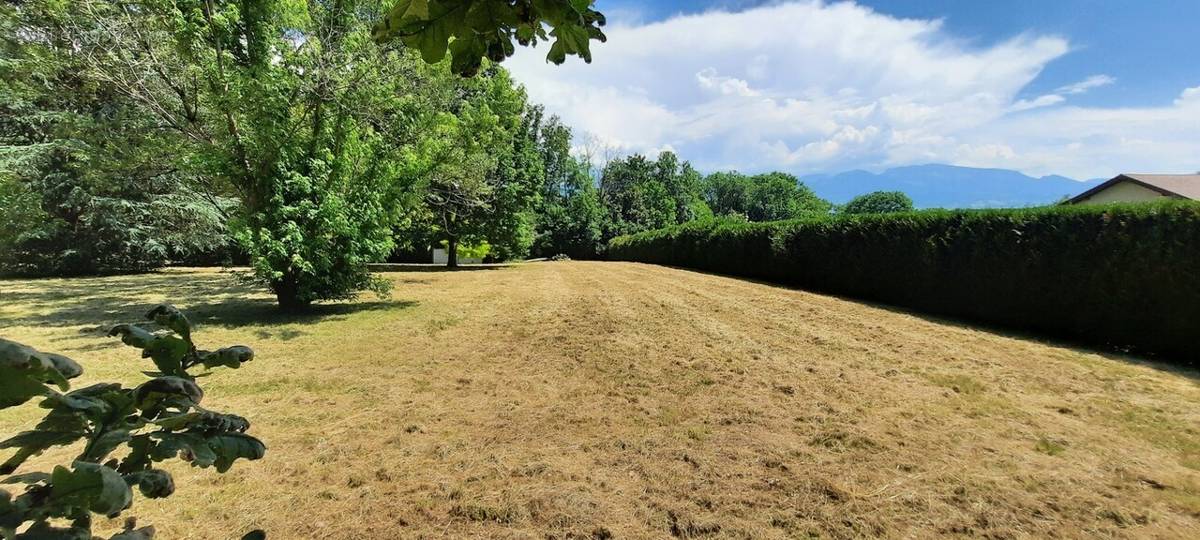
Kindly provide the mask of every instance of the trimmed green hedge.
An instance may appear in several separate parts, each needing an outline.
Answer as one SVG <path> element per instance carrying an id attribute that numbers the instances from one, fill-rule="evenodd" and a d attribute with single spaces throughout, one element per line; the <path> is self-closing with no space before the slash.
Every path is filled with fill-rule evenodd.
<path id="1" fill-rule="evenodd" d="M 750 223 L 716 220 L 692 223 L 613 239 L 607 252 L 610 259 L 662 264 L 754 278 L 1011 327 L 1056 335 L 1109 347 L 1165 355 L 1182 364 L 1197 364 L 1200 335 L 1200 203 L 1173 202 L 1161 204 L 1051 207 L 1013 210 L 927 211 L 767 223 Z"/>

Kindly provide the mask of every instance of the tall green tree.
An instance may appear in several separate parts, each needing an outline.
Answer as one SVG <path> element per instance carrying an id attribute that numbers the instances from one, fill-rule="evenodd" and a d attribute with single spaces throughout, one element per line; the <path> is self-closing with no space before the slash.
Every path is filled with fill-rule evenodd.
<path id="1" fill-rule="evenodd" d="M 705 198 L 714 214 L 722 216 L 727 215 L 735 215 L 746 216 L 751 203 L 752 182 L 748 176 L 734 171 L 712 173 L 705 178 L 703 190 Z"/>
<path id="2" fill-rule="evenodd" d="M 609 230 L 607 236 L 611 237 L 664 227 L 675 222 L 675 203 L 666 187 L 655 178 L 655 164 L 644 156 L 637 154 L 612 160 L 604 167 L 600 181 L 601 198 L 609 214 Z"/>
<path id="3" fill-rule="evenodd" d="M 600 183 L 601 198 L 609 213 L 609 237 L 654 229 L 712 215 L 711 211 L 702 198 L 701 176 L 686 162 L 681 163 L 673 152 L 662 152 L 654 162 L 639 154 L 610 161 L 604 168 Z"/>
<path id="4" fill-rule="evenodd" d="M 244 203 L 234 222 L 238 240 L 250 254 L 255 277 L 272 289 L 283 309 L 300 309 L 317 300 L 351 298 L 361 289 L 382 290 L 387 283 L 368 272 L 367 262 L 381 259 L 392 249 L 391 229 L 396 207 L 391 198 L 399 181 L 401 149 L 416 142 L 433 115 L 423 94 L 423 74 L 413 56 L 393 47 L 379 47 L 372 41 L 371 28 L 387 7 L 376 0 L 336 0 L 329 2 L 303 2 L 296 0 L 153 0 L 135 3 L 81 1 L 80 10 L 97 22 L 99 31 L 86 34 L 95 73 L 114 88 L 140 103 L 192 143 L 194 163 L 207 175 L 229 185 Z"/>
<path id="5" fill-rule="evenodd" d="M 536 234 L 533 250 L 534 255 L 544 257 L 564 254 L 574 258 L 595 258 L 601 250 L 606 213 L 588 166 L 571 154 L 572 136 L 570 128 L 564 125 L 558 117 L 553 116 L 541 123 L 537 145 L 543 166 L 544 175 L 541 188 L 540 203 L 537 213 Z M 536 109 L 536 114 L 541 115 L 540 109 Z"/>
<path id="6" fill-rule="evenodd" d="M 605 22 L 588 1 L 406 0 L 382 5 L 379 0 L 332 0 L 324 3 L 295 0 L 148 0 L 137 2 L 74 0 L 73 10 L 98 24 L 97 28 L 77 28 L 82 45 L 105 82 L 153 112 L 162 123 L 185 135 L 195 148 L 194 160 L 205 174 L 231 186 L 244 204 L 235 222 L 238 239 L 250 253 L 255 276 L 271 288 L 283 308 L 301 308 L 316 300 L 348 298 L 365 288 L 381 289 L 385 283 L 371 276 L 365 263 L 382 257 L 392 248 L 391 226 L 401 205 L 391 199 L 404 192 L 404 146 L 414 144 L 432 123 L 422 72 L 396 43 L 412 46 L 426 62 L 437 62 L 450 50 L 452 73 L 475 74 L 486 56 L 498 61 L 512 54 L 515 45 L 551 41 L 550 60 L 561 63 L 568 54 L 590 59 L 589 40 L 604 38 L 598 27 Z M 495 172 L 499 158 L 474 154 L 458 164 L 459 172 L 441 175 L 445 178 L 474 178 L 464 172 L 468 166 Z M 525 219 L 502 224 L 515 233 L 528 229 Z M 465 191 L 497 198 L 483 185 Z"/>
<path id="7" fill-rule="evenodd" d="M 827 215 L 833 207 L 830 203 L 816 196 L 812 190 L 798 181 L 796 177 L 786 173 L 775 172 L 753 176 L 751 180 L 752 185 L 749 204 L 746 214 L 751 221 L 773 221 L 805 217 Z"/>
<path id="8" fill-rule="evenodd" d="M 655 164 L 655 179 L 665 187 L 674 203 L 676 223 L 680 223 L 708 217 L 712 217 L 712 211 L 704 200 L 702 190 L 702 175 L 692 167 L 690 163 L 685 161 L 681 162 L 675 152 L 660 152 Z"/>
<path id="9" fill-rule="evenodd" d="M 750 221 L 773 221 L 827 215 L 832 209 L 832 204 L 816 196 L 814 192 L 790 174 L 777 172 L 749 176 L 736 172 L 716 172 L 704 178 L 703 194 L 715 214 L 743 216 Z"/>
<path id="10" fill-rule="evenodd" d="M 36 275 L 84 274 L 151 270 L 172 259 L 222 248 L 226 238 L 221 216 L 230 201 L 204 192 L 202 183 L 186 161 L 180 158 L 184 142 L 176 133 L 164 129 L 142 106 L 89 74 L 88 57 L 78 45 L 76 28 L 82 24 L 92 31 L 95 27 L 77 20 L 69 2 L 7 3 L 0 5 L 0 160 L 0 190 L 6 212 L 5 225 L 0 232 L 0 271 Z"/>
<path id="11" fill-rule="evenodd" d="M 540 200 L 544 173 L 544 162 L 537 146 L 542 116 L 540 110 L 530 106 L 524 89 L 516 85 L 505 69 L 495 67 L 496 73 L 491 76 L 489 105 L 499 117 L 506 142 L 493 149 L 498 155 L 497 169 L 493 172 L 491 182 L 495 190 L 490 206 L 490 213 L 484 217 L 483 235 L 492 249 L 492 256 L 499 260 L 513 260 L 527 257 L 534 241 L 535 212 Z"/>
<path id="12" fill-rule="evenodd" d="M 504 259 L 525 257 L 533 241 L 534 214 L 544 173 L 536 142 L 540 117 L 536 110 L 529 107 L 524 90 L 517 86 L 502 67 L 490 65 L 473 78 L 461 79 L 444 72 L 436 99 L 438 109 L 447 111 L 439 116 L 436 126 L 419 146 L 405 175 L 420 198 L 420 204 L 408 210 L 398 235 L 403 243 L 417 249 L 433 244 L 445 244 L 448 252 L 448 266 L 456 267 L 459 246 L 489 244 L 494 257 Z"/>

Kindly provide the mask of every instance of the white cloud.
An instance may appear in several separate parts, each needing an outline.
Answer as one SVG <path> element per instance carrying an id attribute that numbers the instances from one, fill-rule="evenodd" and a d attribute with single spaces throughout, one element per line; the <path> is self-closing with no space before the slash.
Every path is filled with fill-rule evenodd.
<path id="1" fill-rule="evenodd" d="M 1081 81 L 1057 88 L 1053 93 L 1043 95 L 1031 100 L 1022 99 L 1016 102 L 1008 109 L 1012 112 L 1017 112 L 1060 104 L 1068 99 L 1064 96 L 1082 94 L 1094 88 L 1114 83 L 1116 79 L 1110 76 L 1101 74 L 1091 76 Z"/>
<path id="2" fill-rule="evenodd" d="M 1188 173 L 1200 170 L 1197 150 L 1200 146 L 1200 86 L 1184 90 L 1172 105 L 1122 108 L 1063 107 L 1029 115 L 1015 115 L 982 127 L 976 132 L 961 138 L 971 143 L 1006 141 L 1014 151 L 1012 159 L 981 160 L 980 165 L 1021 169 L 1036 174 L 1058 173 L 1079 178 L 1107 177 L 1119 172 L 1147 172 Z"/>
<path id="3" fill-rule="evenodd" d="M 1175 105 L 1180 107 L 1200 103 L 1200 86 L 1194 87 L 1185 89 L 1177 100 L 1174 101 Z"/>
<path id="4" fill-rule="evenodd" d="M 1116 83 L 1116 79 L 1108 75 L 1100 74 L 1091 76 L 1081 81 L 1058 88 L 1055 93 L 1072 95 L 1084 93 L 1091 89 Z"/>
<path id="5" fill-rule="evenodd" d="M 1031 100 L 1020 100 L 1014 103 L 1008 110 L 1016 112 L 1055 105 L 1064 102 L 1066 98 L 1057 94 L 1043 95 Z"/>
<path id="6" fill-rule="evenodd" d="M 618 22 L 606 29 L 609 43 L 593 45 L 594 63 L 545 64 L 543 48 L 521 52 L 507 64 L 533 97 L 576 129 L 627 152 L 672 148 L 704 170 L 734 167 L 744 170 L 784 169 L 796 172 L 868 168 L 928 162 L 1013 168 L 1032 173 L 1053 172 L 1081 177 L 1104 176 L 1123 169 L 1172 170 L 1194 156 L 1200 140 L 1200 87 L 1186 91 L 1173 104 L 1139 109 L 1071 108 L 1068 97 L 1115 82 L 1109 75 L 1097 75 L 1027 100 L 1017 96 L 1052 61 L 1070 52 L 1069 42 L 1060 37 L 1024 35 L 986 46 L 972 45 L 949 34 L 937 20 L 897 19 L 851 3 L 791 2 L 732 12 L 716 11 L 653 23 Z"/>
<path id="7" fill-rule="evenodd" d="M 714 68 L 708 67 L 696 73 L 695 77 L 702 88 L 716 91 L 722 95 L 735 95 L 747 97 L 760 95 L 758 91 L 751 89 L 745 80 L 729 77 L 720 76 Z"/>

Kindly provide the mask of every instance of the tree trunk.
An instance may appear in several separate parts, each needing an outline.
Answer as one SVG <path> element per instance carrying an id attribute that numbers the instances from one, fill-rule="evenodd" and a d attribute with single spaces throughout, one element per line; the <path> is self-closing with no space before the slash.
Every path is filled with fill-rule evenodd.
<path id="1" fill-rule="evenodd" d="M 310 302 L 299 298 L 299 288 L 295 276 L 288 274 L 282 279 L 274 282 L 270 285 L 276 295 L 278 304 L 281 310 L 287 312 L 298 312 L 306 310 L 309 306 Z"/>
<path id="2" fill-rule="evenodd" d="M 458 246 L 457 239 L 453 238 L 448 239 L 447 262 L 447 268 L 458 268 L 457 251 Z"/>

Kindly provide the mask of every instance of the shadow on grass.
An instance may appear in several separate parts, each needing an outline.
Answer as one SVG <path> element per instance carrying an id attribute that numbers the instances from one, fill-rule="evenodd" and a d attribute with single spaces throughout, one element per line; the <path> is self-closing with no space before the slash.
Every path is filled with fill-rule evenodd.
<path id="1" fill-rule="evenodd" d="M 167 302 L 180 307 L 196 326 L 210 325 L 228 328 L 258 327 L 254 332 L 259 338 L 289 340 L 305 334 L 293 328 L 270 328 L 289 325 L 307 325 L 329 320 L 340 320 L 358 312 L 409 308 L 416 305 L 414 301 L 386 300 L 316 304 L 305 312 L 291 313 L 280 310 L 273 299 L 256 285 L 245 283 L 230 273 L 170 271 L 150 274 L 83 278 L 25 280 L 0 280 L 0 302 L 15 307 L 16 315 L 0 319 L 0 329 L 12 326 L 57 327 L 83 326 L 79 333 L 89 335 L 106 332 L 114 324 L 144 321 L 144 314 L 158 303 Z"/>
<path id="2" fill-rule="evenodd" d="M 868 306 L 888 312 L 916 317 L 925 321 L 956 328 L 983 332 L 1002 337 L 1034 342 L 1051 347 L 1067 349 L 1078 353 L 1099 355 L 1107 359 L 1150 368 L 1190 379 L 1193 384 L 1200 385 L 1200 366 L 1189 360 L 1155 355 L 1125 352 L 1089 341 L 1045 333 L 1027 329 L 950 315 L 925 312 L 906 307 L 839 294 L 747 277 L 675 266 L 663 265 L 676 270 L 729 278 L 758 284 L 778 289 L 807 292 L 835 298 Z"/>
<path id="3" fill-rule="evenodd" d="M 327 304 L 315 304 L 302 312 L 287 312 L 280 310 L 275 302 L 269 299 L 241 299 L 215 303 L 187 304 L 184 311 L 195 325 L 210 325 L 228 328 L 237 328 L 247 326 L 265 326 L 302 325 L 313 324 L 328 320 L 341 320 L 352 314 L 360 312 L 408 308 L 416 305 L 416 301 L 386 300 L 359 302 L 343 302 Z"/>
<path id="4" fill-rule="evenodd" d="M 504 263 L 488 264 L 476 264 L 464 265 L 453 268 L 448 267 L 443 264 L 405 263 L 376 263 L 369 265 L 371 270 L 377 272 L 454 272 L 477 271 L 497 270 L 511 267 L 513 265 Z"/>

